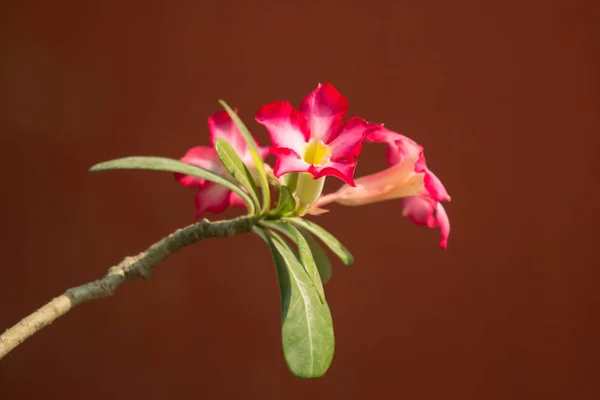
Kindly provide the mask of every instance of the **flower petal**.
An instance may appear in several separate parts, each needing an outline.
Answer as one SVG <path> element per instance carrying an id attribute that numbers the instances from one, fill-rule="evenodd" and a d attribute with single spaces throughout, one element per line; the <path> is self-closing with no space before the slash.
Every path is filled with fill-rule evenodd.
<path id="1" fill-rule="evenodd" d="M 432 228 L 437 227 L 437 222 L 435 218 L 434 213 L 436 202 L 428 196 L 412 196 L 404 198 L 403 204 L 404 208 L 403 211 L 403 215 L 409 217 L 415 224 Z"/>
<path id="2" fill-rule="evenodd" d="M 270 154 L 272 146 L 260 146 L 257 140 L 255 140 L 255 141 L 257 145 L 259 155 L 263 160 Z"/>
<path id="3" fill-rule="evenodd" d="M 230 206 L 230 199 L 229 194 L 230 190 L 221 185 L 211 182 L 206 182 L 198 191 L 195 196 L 196 216 L 197 220 L 205 212 L 211 212 L 216 214 L 224 212 Z"/>
<path id="4" fill-rule="evenodd" d="M 317 179 L 326 176 L 334 176 L 340 179 L 353 188 L 355 185 L 353 178 L 356 162 L 355 160 L 339 160 L 337 161 L 329 161 L 328 163 L 321 165 L 312 165 L 308 172 L 312 173 L 315 179 Z"/>
<path id="5" fill-rule="evenodd" d="M 431 228 L 440 227 L 441 238 L 440 245 L 443 249 L 446 249 L 448 238 L 450 231 L 450 223 L 446 212 L 441 204 L 428 196 L 412 196 L 404 199 L 403 205 L 404 205 L 403 215 L 408 217 L 416 224 L 422 226 L 426 226 Z"/>
<path id="6" fill-rule="evenodd" d="M 239 195 L 232 191 L 230 191 L 229 196 L 229 205 L 232 207 L 247 208 L 246 204 Z"/>
<path id="7" fill-rule="evenodd" d="M 441 236 L 440 245 L 443 250 L 447 249 L 448 238 L 450 233 L 450 222 L 447 214 L 442 204 L 438 201 L 436 209 L 436 218 L 440 227 L 440 232 Z"/>
<path id="8" fill-rule="evenodd" d="M 273 170 L 273 174 L 278 178 L 285 174 L 292 172 L 310 172 L 311 164 L 308 163 L 301 159 L 299 155 L 294 151 L 288 148 L 281 148 L 276 151 L 277 159 Z"/>
<path id="9" fill-rule="evenodd" d="M 419 145 L 408 137 L 391 131 L 386 128 L 381 128 L 368 131 L 364 140 L 368 142 L 382 142 L 387 144 L 387 161 L 396 168 L 400 168 L 407 174 L 412 172 L 424 174 L 424 188 L 435 201 L 450 201 L 451 199 L 444 186 L 437 176 L 432 171 L 427 168 L 426 161 L 423 151 L 423 147 Z"/>
<path id="10" fill-rule="evenodd" d="M 337 191 L 320 197 L 315 204 L 316 207 L 320 207 L 335 202 L 348 206 L 359 206 L 387 200 L 393 198 L 393 191 L 395 187 L 392 185 L 381 185 L 377 186 L 365 185 L 362 177 L 355 180 L 355 187 L 344 185 Z"/>
<path id="11" fill-rule="evenodd" d="M 342 158 L 349 159 L 357 158 L 361 152 L 363 138 L 369 130 L 377 128 L 377 126 L 369 123 L 360 118 L 353 117 L 348 120 L 339 134 L 339 135 L 328 144 L 332 152 L 331 157 L 334 161 Z"/>
<path id="12" fill-rule="evenodd" d="M 364 141 L 368 142 L 387 143 L 386 156 L 387 162 L 391 165 L 395 165 L 401 162 L 414 165 L 419 159 L 420 155 L 423 151 L 423 147 L 419 145 L 411 139 L 405 136 L 385 128 L 380 124 L 377 129 L 369 130 L 365 136 Z"/>
<path id="13" fill-rule="evenodd" d="M 424 173 L 424 186 L 427 191 L 432 198 L 437 201 L 451 201 L 451 197 L 450 197 L 441 181 L 432 171 L 427 168 L 425 158 L 423 154 L 421 153 L 419 161 L 415 165 L 415 173 Z"/>
<path id="14" fill-rule="evenodd" d="M 311 133 L 311 137 L 321 140 L 325 143 L 327 143 L 336 137 L 340 130 L 342 122 L 341 121 L 346 115 L 348 108 L 348 102 L 337 90 L 334 86 L 329 83 L 322 84 L 318 84 L 317 88 L 303 100 L 300 106 L 300 111 L 306 119 Z"/>
<path id="15" fill-rule="evenodd" d="M 273 150 L 271 146 L 260 146 L 257 140 L 255 138 L 255 141 L 257 145 L 258 153 L 261 159 L 264 160 L 269 154 L 272 150 Z M 241 154 L 238 154 L 243 162 L 249 167 L 251 167 L 255 165 L 255 164 L 249 149 L 247 149 L 245 153 Z"/>
<path id="16" fill-rule="evenodd" d="M 225 110 L 223 110 L 215 113 L 207 119 L 210 132 L 210 140 L 213 147 L 217 138 L 222 138 L 229 143 L 240 157 L 247 152 L 247 145 L 238 128 Z"/>
<path id="17" fill-rule="evenodd" d="M 298 154 L 291 150 L 286 148 L 277 150 L 277 159 L 273 173 L 278 178 L 282 175 L 292 172 L 306 172 L 312 174 L 315 179 L 327 176 L 335 176 L 342 180 L 350 186 L 354 186 L 353 176 L 356 165 L 356 161 L 352 160 L 346 160 L 330 161 L 321 165 L 311 165 L 300 158 Z"/>
<path id="18" fill-rule="evenodd" d="M 210 147 L 198 146 L 190 149 L 180 160 L 180 161 L 195 165 L 210 170 L 214 172 L 218 172 L 222 170 L 222 166 L 214 149 Z M 187 187 L 200 186 L 204 184 L 205 180 L 201 178 L 193 176 L 176 173 L 174 175 L 176 180 L 181 184 Z"/>
<path id="19" fill-rule="evenodd" d="M 281 101 L 265 105 L 260 108 L 255 118 L 257 122 L 263 125 L 269 132 L 273 145 L 277 148 L 287 148 L 292 150 L 301 155 L 305 146 L 310 138 L 310 134 L 304 118 L 288 101 Z"/>
<path id="20" fill-rule="evenodd" d="M 313 204 L 306 212 L 307 214 L 312 215 L 321 215 L 329 212 L 329 210 L 317 207 Z"/>

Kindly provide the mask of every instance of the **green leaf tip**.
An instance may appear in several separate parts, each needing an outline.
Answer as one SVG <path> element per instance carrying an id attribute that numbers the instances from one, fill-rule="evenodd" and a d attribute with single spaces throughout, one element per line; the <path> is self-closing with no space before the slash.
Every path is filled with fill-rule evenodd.
<path id="1" fill-rule="evenodd" d="M 300 218 L 291 218 L 286 220 L 291 222 L 297 227 L 304 229 L 319 238 L 323 243 L 329 247 L 332 252 L 338 256 L 344 265 L 349 266 L 354 262 L 354 258 L 350 252 L 330 233 L 312 221 Z"/>
<path id="2" fill-rule="evenodd" d="M 264 163 L 258 151 L 258 148 L 254 139 L 248 129 L 239 117 L 229 106 L 225 101 L 220 99 L 218 102 L 226 111 L 242 135 L 248 147 L 254 164 L 257 171 L 262 194 L 262 213 L 265 214 L 270 210 L 270 189 Z"/>
<path id="3" fill-rule="evenodd" d="M 92 173 L 109 170 L 150 170 L 177 173 L 199 177 L 221 185 L 231 190 L 240 196 L 247 206 L 249 215 L 253 215 L 255 211 L 254 203 L 247 193 L 234 183 L 227 179 L 209 170 L 173 159 L 162 157 L 132 156 L 103 162 L 96 164 L 89 169 Z"/>
<path id="4" fill-rule="evenodd" d="M 318 271 L 322 284 L 325 284 L 331 280 L 333 274 L 333 270 L 331 262 L 328 255 L 323 248 L 311 234 L 302 228 L 297 228 L 301 235 L 303 236 L 311 250 L 313 257 L 317 267 Z"/>
<path id="5" fill-rule="evenodd" d="M 214 147 L 221 162 L 224 167 L 231 175 L 247 192 L 257 208 L 260 208 L 260 203 L 258 199 L 258 190 L 250 171 L 230 144 L 224 138 L 217 138 L 214 143 Z"/>

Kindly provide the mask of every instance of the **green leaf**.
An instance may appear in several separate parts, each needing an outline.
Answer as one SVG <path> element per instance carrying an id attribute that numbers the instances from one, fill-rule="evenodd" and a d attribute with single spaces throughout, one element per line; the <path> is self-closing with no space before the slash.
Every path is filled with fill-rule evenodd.
<path id="1" fill-rule="evenodd" d="M 184 174 L 198 177 L 222 185 L 231 190 L 240 196 L 246 204 L 248 208 L 248 214 L 254 214 L 255 207 L 251 198 L 242 189 L 232 182 L 213 172 L 194 165 L 182 162 L 178 160 L 161 157 L 154 157 L 132 156 L 99 163 L 90 168 L 88 172 L 96 172 L 108 170 L 133 169 L 152 170 Z"/>
<path id="2" fill-rule="evenodd" d="M 298 227 L 302 228 L 310 232 L 316 236 L 336 254 L 340 258 L 344 265 L 348 266 L 352 264 L 354 260 L 352 255 L 334 236 L 318 225 L 310 221 L 299 218 L 292 218 L 288 220 Z"/>
<path id="3" fill-rule="evenodd" d="M 247 144 L 257 171 L 259 176 L 259 183 L 261 187 L 263 204 L 262 211 L 264 213 L 268 212 L 270 208 L 270 190 L 266 173 L 263 161 L 258 152 L 258 149 L 255 141 L 248 129 L 239 117 L 228 105 L 224 100 L 219 100 L 220 104 L 226 111 L 239 130 Z"/>
<path id="4" fill-rule="evenodd" d="M 298 252 L 302 266 L 303 266 L 312 283 L 316 288 L 322 302 L 325 302 L 325 298 L 323 286 L 311 249 L 305 238 L 298 229 L 288 222 L 276 221 L 261 221 L 259 225 L 272 229 L 277 230 L 285 235 L 293 241 L 298 246 Z"/>
<path id="5" fill-rule="evenodd" d="M 224 138 L 217 138 L 214 144 L 215 149 L 224 167 L 240 185 L 244 187 L 257 207 L 260 207 L 260 203 L 258 199 L 258 190 L 250 172 L 239 156 L 229 143 Z"/>
<path id="6" fill-rule="evenodd" d="M 282 184 L 279 189 L 279 195 L 278 204 L 274 214 L 284 216 L 294 211 L 296 207 L 296 201 L 292 193 L 288 187 Z"/>
<path id="7" fill-rule="evenodd" d="M 299 231 L 307 242 L 310 248 L 315 262 L 317 267 L 322 284 L 326 284 L 332 277 L 333 272 L 332 265 L 330 261 L 329 257 L 325 251 L 319 243 L 315 240 L 313 236 L 304 229 L 298 228 Z"/>
<path id="8" fill-rule="evenodd" d="M 328 305 L 320 301 L 318 294 L 297 258 L 286 242 L 277 234 L 269 231 L 267 235 L 261 228 L 253 227 L 254 231 L 265 240 L 270 247 L 277 271 L 282 304 L 282 342 L 285 359 L 289 369 L 296 376 L 303 378 L 318 378 L 324 375 L 332 362 L 334 351 L 334 337 L 332 317 Z"/>

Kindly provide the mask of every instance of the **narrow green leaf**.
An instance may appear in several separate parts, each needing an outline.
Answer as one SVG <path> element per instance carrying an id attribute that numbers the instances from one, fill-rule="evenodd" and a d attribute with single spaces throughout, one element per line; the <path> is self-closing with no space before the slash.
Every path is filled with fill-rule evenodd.
<path id="1" fill-rule="evenodd" d="M 182 162 L 178 160 L 161 157 L 154 157 L 132 156 L 99 163 L 90 168 L 88 172 L 96 172 L 108 170 L 133 169 L 152 170 L 184 174 L 199 177 L 224 186 L 239 195 L 247 205 L 248 209 L 248 214 L 254 214 L 255 207 L 252 200 L 242 189 L 232 182 L 213 172 L 194 165 Z"/>
<path id="2" fill-rule="evenodd" d="M 344 265 L 348 266 L 352 264 L 354 260 L 352 255 L 334 236 L 318 225 L 305 219 L 297 218 L 292 218 L 288 220 L 298 227 L 305 229 L 316 236 L 326 245 L 340 258 Z"/>
<path id="3" fill-rule="evenodd" d="M 264 164 L 258 152 L 258 149 L 255 141 L 251 134 L 243 122 L 239 117 L 229 106 L 224 100 L 219 100 L 220 105 L 224 108 L 241 133 L 248 146 L 250 152 L 257 171 L 259 176 L 259 183 L 261 187 L 263 204 L 262 211 L 264 213 L 268 212 L 270 208 L 270 190 Z"/>
<path id="4" fill-rule="evenodd" d="M 268 230 L 268 235 L 260 227 L 253 227 L 254 231 L 265 240 L 270 247 L 277 271 L 282 304 L 282 340 L 284 355 L 289 369 L 296 376 L 303 378 L 318 378 L 324 375 L 332 362 L 334 351 L 334 339 L 333 324 L 330 310 L 326 302 L 322 303 L 314 287 L 294 253 L 280 236 Z"/>
<path id="5" fill-rule="evenodd" d="M 292 193 L 288 187 L 282 184 L 279 189 L 279 195 L 278 204 L 274 214 L 284 216 L 294 211 L 296 207 L 296 201 Z"/>
<path id="6" fill-rule="evenodd" d="M 288 222 L 276 221 L 261 221 L 259 225 L 272 229 L 277 230 L 285 235 L 293 241 L 298 246 L 298 252 L 302 266 L 303 266 L 312 283 L 317 289 L 321 301 L 324 302 L 325 298 L 323 286 L 310 246 L 298 229 Z"/>
<path id="7" fill-rule="evenodd" d="M 299 232 L 300 232 L 307 242 L 310 248 L 315 262 L 317 267 L 322 284 L 326 284 L 332 277 L 333 272 L 332 265 L 330 261 L 329 257 L 323 248 L 311 234 L 302 228 L 298 228 Z"/>
<path id="8" fill-rule="evenodd" d="M 224 138 L 217 138 L 214 144 L 215 149 L 224 167 L 240 185 L 244 187 L 257 207 L 260 208 L 260 203 L 258 199 L 258 190 L 250 172 L 239 156 L 229 143 Z"/>

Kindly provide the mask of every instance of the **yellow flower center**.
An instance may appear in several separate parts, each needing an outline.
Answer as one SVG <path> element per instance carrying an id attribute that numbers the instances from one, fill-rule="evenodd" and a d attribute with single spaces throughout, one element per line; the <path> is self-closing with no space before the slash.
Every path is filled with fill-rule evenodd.
<path id="1" fill-rule="evenodd" d="M 313 165 L 319 165 L 323 163 L 328 161 L 331 151 L 330 147 L 323 143 L 322 141 L 313 139 L 307 145 L 304 152 L 303 159 L 306 162 Z"/>

